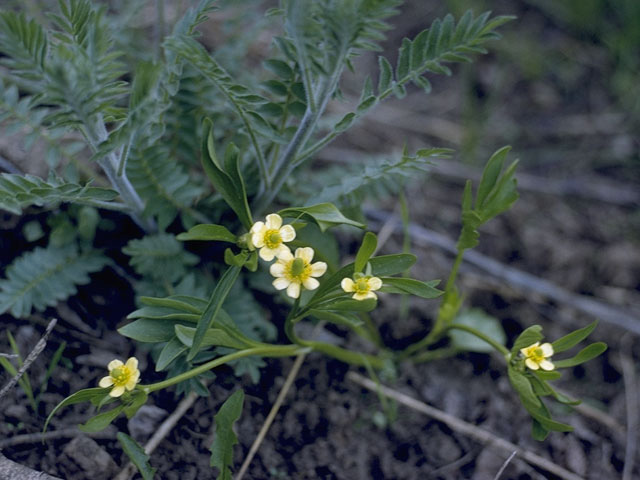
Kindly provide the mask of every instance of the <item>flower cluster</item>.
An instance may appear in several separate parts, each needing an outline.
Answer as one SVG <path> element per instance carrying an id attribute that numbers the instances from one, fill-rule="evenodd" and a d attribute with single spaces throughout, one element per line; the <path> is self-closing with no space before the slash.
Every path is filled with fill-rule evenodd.
<path id="1" fill-rule="evenodd" d="M 138 360 L 134 357 L 130 357 L 126 363 L 116 359 L 111 361 L 108 365 L 109 375 L 102 378 L 99 382 L 99 386 L 103 388 L 113 387 L 109 394 L 112 397 L 120 397 L 126 390 L 130 391 L 134 389 L 139 380 L 140 372 L 138 369 Z"/>
<path id="2" fill-rule="evenodd" d="M 286 290 L 287 295 L 292 298 L 299 298 L 302 287 L 308 290 L 314 290 L 320 285 L 316 278 L 321 276 L 327 271 L 327 264 L 323 262 L 311 263 L 315 252 L 311 247 L 297 248 L 294 254 L 285 243 L 293 241 L 296 235 L 295 230 L 291 225 L 282 225 L 282 218 L 276 214 L 271 214 L 266 217 L 266 222 L 256 222 L 251 229 L 251 242 L 255 248 L 259 249 L 259 256 L 266 261 L 272 261 L 275 257 L 276 261 L 270 268 L 270 272 L 275 278 L 272 285 L 279 290 Z"/>

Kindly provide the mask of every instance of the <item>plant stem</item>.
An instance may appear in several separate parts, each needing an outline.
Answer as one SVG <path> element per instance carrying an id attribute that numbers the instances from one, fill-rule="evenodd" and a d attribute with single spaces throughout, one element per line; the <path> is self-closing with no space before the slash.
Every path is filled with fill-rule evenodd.
<path id="1" fill-rule="evenodd" d="M 142 390 L 147 394 L 166 388 L 199 375 L 214 368 L 240 358 L 257 355 L 267 357 L 278 357 L 295 356 L 309 351 L 308 349 L 297 345 L 268 345 L 270 346 L 257 347 L 239 351 L 220 357 L 198 366 L 188 371 L 163 381 L 147 385 L 139 385 L 138 388 Z"/>
<path id="2" fill-rule="evenodd" d="M 447 326 L 443 329 L 443 333 L 444 332 L 455 329 L 467 332 L 475 336 L 491 346 L 500 353 L 506 357 L 506 356 L 510 355 L 510 351 L 507 348 L 490 337 L 470 326 L 459 324 L 452 324 Z"/>

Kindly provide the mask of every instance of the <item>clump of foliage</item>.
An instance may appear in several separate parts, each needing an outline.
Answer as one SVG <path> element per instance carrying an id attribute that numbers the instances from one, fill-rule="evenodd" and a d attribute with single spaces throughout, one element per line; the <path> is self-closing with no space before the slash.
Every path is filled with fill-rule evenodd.
<path id="1" fill-rule="evenodd" d="M 404 360 L 423 362 L 436 358 L 439 348 L 502 353 L 511 383 L 533 420 L 533 436 L 543 440 L 550 431 L 568 431 L 570 427 L 552 419 L 542 397 L 550 396 L 563 403 L 573 404 L 547 383 L 559 377 L 559 369 L 574 366 L 601 354 L 606 346 L 596 342 L 565 361 L 550 358 L 585 339 L 595 324 L 543 345 L 540 326 L 528 327 L 509 349 L 498 320 L 462 309 L 462 297 L 455 284 L 464 252 L 477 245 L 481 226 L 506 210 L 517 200 L 514 162 L 505 167 L 509 147 L 501 148 L 489 159 L 474 194 L 470 181 L 464 190 L 458 253 L 446 285 L 410 278 L 408 271 L 417 258 L 409 253 L 377 255 L 377 235 L 364 232 L 354 262 L 342 264 L 334 228 L 365 231 L 363 204 L 372 194 L 396 195 L 403 178 L 420 174 L 452 152 L 441 148 L 426 148 L 349 172 L 323 171 L 314 161 L 315 154 L 389 97 L 403 98 L 411 84 L 430 93 L 430 75 L 451 75 L 450 64 L 470 61 L 498 36 L 496 29 L 512 18 L 467 12 L 457 22 L 450 14 L 401 44 L 395 66 L 381 55 L 375 80 L 366 77 L 357 106 L 338 121 L 328 122 L 327 104 L 340 100 L 340 81 L 362 52 L 379 50 L 391 17 L 399 13 L 397 0 L 283 0 L 264 20 L 280 26 L 269 58 L 250 74 L 228 58 L 240 58 L 242 46 L 212 54 L 198 39 L 198 27 L 216 7 L 211 0 L 202 0 L 177 18 L 170 33 L 149 46 L 147 57 L 115 39 L 133 36 L 116 13 L 85 0 L 62 0 L 47 26 L 16 11 L 0 12 L 1 93 L 0 120 L 48 143 L 49 178 L 12 174 L 0 174 L 0 208 L 19 215 L 29 206 L 55 210 L 62 203 L 73 203 L 46 248 L 37 248 L 15 259 L 0 282 L 0 310 L 20 318 L 64 300 L 111 260 L 93 244 L 96 236 L 106 234 L 98 213 L 110 209 L 130 216 L 145 234 L 122 248 L 140 279 L 135 286 L 139 304 L 120 334 L 153 345 L 155 370 L 168 372 L 165 381 L 147 384 L 134 359 L 113 361 L 99 387 L 82 390 L 66 398 L 49 415 L 70 404 L 90 401 L 101 411 L 80 427 L 87 432 L 103 429 L 122 413 L 131 418 L 153 392 L 170 387 L 209 394 L 202 382 L 216 366 L 228 363 L 257 379 L 262 358 L 292 356 L 315 350 L 353 365 L 379 370 Z M 385 346 L 367 313 L 375 310 L 380 294 L 412 295 L 440 301 L 440 308 L 429 335 L 399 352 Z M 243 393 L 238 389 L 214 416 L 220 433 L 212 446 L 211 465 L 219 469 L 221 478 L 231 478 L 231 449 L 236 440 L 231 427 L 242 412 Z M 365 353 L 301 337 L 295 326 L 302 321 L 322 321 L 340 325 L 374 345 L 376 353 Z M 284 330 L 290 344 L 276 344 L 277 330 L 253 295 L 257 290 L 274 294 L 275 313 L 285 309 Z M 146 479 L 154 475 L 141 449 L 124 433 L 119 439 Z M 205 260 L 185 250 L 185 242 L 214 242 L 222 246 L 217 257 Z M 95 187 L 87 174 L 97 167 L 109 184 Z M 320 187 L 307 179 L 324 178 Z"/>

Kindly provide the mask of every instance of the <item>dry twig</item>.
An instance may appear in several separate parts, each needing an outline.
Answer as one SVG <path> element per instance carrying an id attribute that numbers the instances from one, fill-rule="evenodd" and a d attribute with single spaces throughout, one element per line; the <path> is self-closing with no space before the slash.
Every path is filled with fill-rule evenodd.
<path id="1" fill-rule="evenodd" d="M 144 450 L 147 455 L 151 454 L 171 431 L 180 419 L 192 406 L 198 396 L 196 393 L 192 392 L 180 402 L 174 412 L 164 421 L 145 445 Z M 116 476 L 114 480 L 130 480 L 135 473 L 136 468 L 130 461 L 120 473 Z"/>
<path id="2" fill-rule="evenodd" d="M 15 376 L 0 390 L 0 399 L 10 391 L 20 379 L 22 376 L 44 349 L 46 347 L 47 339 L 53 328 L 55 327 L 57 321 L 54 317 L 49 323 L 44 334 L 33 349 L 29 354 Z"/>
<path id="3" fill-rule="evenodd" d="M 75 427 L 58 430 L 49 431 L 44 433 L 38 432 L 34 433 L 17 435 L 0 440 L 0 450 L 18 445 L 21 445 L 35 443 L 62 438 L 72 438 L 82 433 L 80 430 Z M 84 434 L 93 438 L 108 439 L 114 439 L 116 435 L 115 427 L 111 426 L 106 429 L 98 432 L 88 433 L 83 433 Z"/>
<path id="4" fill-rule="evenodd" d="M 507 266 L 501 263 L 475 251 L 465 251 L 464 261 L 507 283 L 511 287 L 530 293 L 537 293 L 547 298 L 566 305 L 608 323 L 615 325 L 640 336 L 640 322 L 636 316 L 627 311 L 611 305 L 603 301 L 570 292 L 557 285 L 512 267 Z M 456 253 L 455 242 L 446 236 L 412 223 L 409 227 L 409 231 L 413 239 L 418 244 L 438 247 L 451 253 Z M 391 215 L 387 212 L 367 210 L 366 214 L 377 221 L 386 222 Z M 401 233 L 401 225 L 399 219 L 396 219 L 396 232 Z"/>
<path id="5" fill-rule="evenodd" d="M 518 451 L 514 450 L 501 467 L 494 478 L 494 480 L 499 480 L 499 479 L 513 458 L 516 456 L 517 452 Z"/>
<path id="6" fill-rule="evenodd" d="M 467 435 L 477 441 L 500 450 L 511 453 L 515 451 L 523 459 L 532 465 L 545 470 L 565 480 L 583 480 L 580 476 L 534 453 L 524 449 L 508 441 L 496 436 L 488 431 L 473 425 L 404 394 L 379 384 L 350 370 L 347 375 L 348 379 L 365 388 L 393 399 L 402 404 L 427 415 L 445 424 L 454 431 Z"/>

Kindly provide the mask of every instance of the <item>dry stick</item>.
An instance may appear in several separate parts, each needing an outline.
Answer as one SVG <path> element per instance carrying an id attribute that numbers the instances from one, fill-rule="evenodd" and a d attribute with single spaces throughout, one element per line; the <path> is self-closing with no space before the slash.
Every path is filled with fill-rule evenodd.
<path id="1" fill-rule="evenodd" d="M 0 452 L 0 480 L 14 480 L 18 479 L 23 480 L 63 480 L 58 477 L 51 476 L 45 473 L 34 470 L 20 464 L 14 462 L 4 456 Z"/>
<path id="2" fill-rule="evenodd" d="M 93 438 L 106 439 L 112 439 L 116 437 L 116 432 L 114 428 L 110 428 L 99 432 L 85 433 L 74 427 L 75 428 L 69 428 L 51 431 L 44 433 L 39 432 L 27 434 L 16 435 L 10 438 L 0 440 L 0 450 L 18 445 L 28 444 L 63 438 L 72 438 L 80 434 L 88 435 Z"/>
<path id="3" fill-rule="evenodd" d="M 623 340 L 619 357 L 620 364 L 621 364 L 625 389 L 625 397 L 627 420 L 627 438 L 625 450 L 624 464 L 622 480 L 632 480 L 637 445 L 638 417 L 638 393 L 635 369 L 633 361 L 628 353 L 630 352 L 630 340 L 628 337 Z"/>
<path id="4" fill-rule="evenodd" d="M 192 392 L 180 402 L 174 412 L 164 421 L 145 445 L 144 450 L 147 455 L 150 455 L 170 432 L 180 419 L 191 407 L 198 397 L 196 393 Z M 114 480 L 129 480 L 135 474 L 136 468 L 130 461 L 121 472 L 116 476 Z"/>
<path id="5" fill-rule="evenodd" d="M 593 316 L 605 322 L 615 325 L 640 336 L 640 323 L 639 318 L 626 310 L 611 305 L 606 302 L 589 297 L 572 293 L 554 284 L 527 273 L 501 263 L 475 251 L 466 251 L 464 261 L 477 267 L 495 277 L 505 282 L 510 286 L 530 293 L 534 292 L 560 303 L 563 303 L 589 315 Z M 456 243 L 446 236 L 432 231 L 412 223 L 409 227 L 409 231 L 413 239 L 419 244 L 439 247 L 447 251 L 456 254 Z M 387 212 L 371 210 L 366 211 L 367 216 L 379 221 L 387 221 L 391 215 Z M 396 231 L 400 233 L 401 227 L 398 219 L 396 219 Z"/>
<path id="6" fill-rule="evenodd" d="M 16 354 L 12 354 L 0 353 L 0 357 L 7 358 L 16 358 L 19 356 Z"/>
<path id="7" fill-rule="evenodd" d="M 266 419 L 251 447 L 235 479 L 236 480 L 241 480 L 246 472 L 253 458 L 257 452 L 276 416 L 282 404 L 306 357 L 306 354 L 299 354 L 296 359 L 277 398 Z"/>
<path id="8" fill-rule="evenodd" d="M 348 379 L 361 386 L 374 392 L 381 393 L 408 407 L 425 414 L 445 424 L 453 430 L 466 435 L 490 447 L 494 447 L 509 453 L 516 451 L 520 457 L 532 465 L 545 470 L 565 480 L 584 480 L 580 476 L 534 453 L 524 449 L 508 441 L 496 436 L 488 431 L 473 425 L 415 399 L 409 396 L 377 383 L 350 370 L 347 374 Z"/>
<path id="9" fill-rule="evenodd" d="M 514 450 L 501 467 L 494 478 L 494 480 L 499 480 L 499 479 L 504 472 L 508 465 L 511 461 L 516 455 L 518 450 Z"/>
<path id="10" fill-rule="evenodd" d="M 30 366 L 36 359 L 44 349 L 46 347 L 47 339 L 52 330 L 56 324 L 57 320 L 54 318 L 49 323 L 44 334 L 33 349 L 29 354 L 15 376 L 0 390 L 0 399 L 11 390 Z"/>

